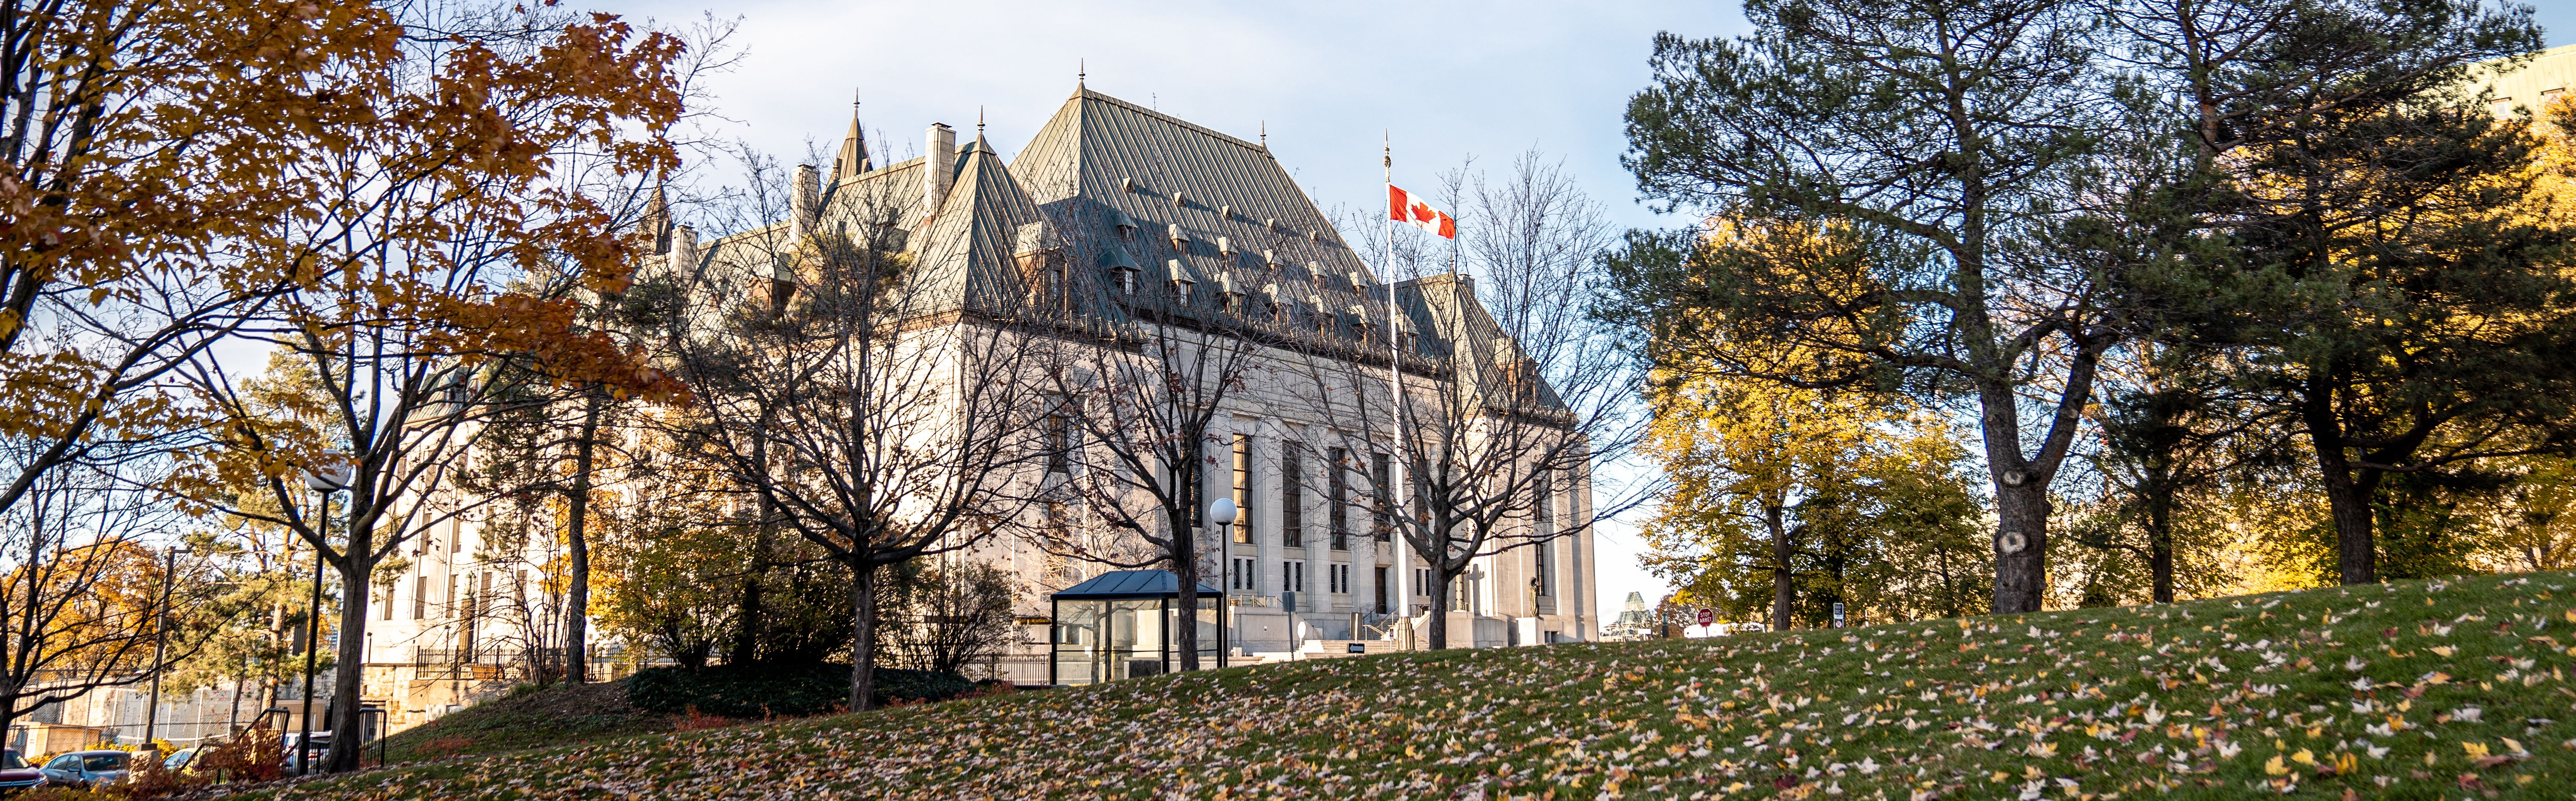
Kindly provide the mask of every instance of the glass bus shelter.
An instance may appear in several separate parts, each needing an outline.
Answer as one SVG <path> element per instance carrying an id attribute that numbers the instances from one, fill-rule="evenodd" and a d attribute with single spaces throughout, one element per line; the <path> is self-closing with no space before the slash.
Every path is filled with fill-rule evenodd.
<path id="1" fill-rule="evenodd" d="M 1180 666 L 1177 626 L 1197 625 L 1200 665 L 1214 668 L 1225 644 L 1220 641 L 1219 590 L 1199 584 L 1195 615 L 1179 609 L 1178 579 L 1164 569 L 1109 572 L 1052 595 L 1050 684 L 1085 684 L 1172 672 Z"/>

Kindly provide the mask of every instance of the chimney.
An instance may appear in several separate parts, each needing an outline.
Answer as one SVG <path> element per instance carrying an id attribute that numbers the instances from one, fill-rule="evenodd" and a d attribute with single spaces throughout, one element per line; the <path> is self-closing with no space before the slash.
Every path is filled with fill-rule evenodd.
<path id="1" fill-rule="evenodd" d="M 801 242 L 815 223 L 819 197 L 819 171 L 814 165 L 800 164 L 794 169 L 791 199 L 791 242 Z"/>
<path id="2" fill-rule="evenodd" d="M 926 131 L 923 195 L 925 217 L 934 216 L 939 212 L 952 186 L 956 153 L 954 132 L 943 123 L 933 123 Z"/>
<path id="3" fill-rule="evenodd" d="M 678 225 L 673 228 L 671 236 L 671 247 L 666 262 L 666 271 L 674 280 L 695 267 L 697 239 L 693 228 L 687 225 Z"/>

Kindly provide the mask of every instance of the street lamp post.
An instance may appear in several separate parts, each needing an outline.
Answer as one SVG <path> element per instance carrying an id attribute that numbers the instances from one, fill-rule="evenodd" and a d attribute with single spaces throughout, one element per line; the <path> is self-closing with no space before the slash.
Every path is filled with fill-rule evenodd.
<path id="1" fill-rule="evenodd" d="M 1227 610 L 1231 602 L 1231 585 L 1229 573 L 1232 562 L 1230 528 L 1238 519 L 1239 511 L 1233 499 L 1222 497 L 1211 503 L 1208 513 L 1209 520 L 1219 526 L 1218 548 L 1221 552 L 1220 571 L 1220 598 L 1217 607 L 1218 643 L 1217 663 L 1219 668 L 1225 668 L 1229 652 Z"/>
<path id="2" fill-rule="evenodd" d="M 163 673 L 166 669 L 166 635 L 170 622 L 169 606 L 172 593 L 176 558 L 187 550 L 173 547 L 166 554 L 164 581 L 157 624 L 155 629 L 156 639 L 146 721 L 143 739 L 146 745 L 157 753 L 156 739 L 157 715 Z"/>
<path id="3" fill-rule="evenodd" d="M 295 759 L 298 775 L 309 775 L 312 747 L 312 697 L 318 657 L 318 626 L 324 563 L 323 551 L 328 539 L 331 495 L 345 488 L 353 472 L 344 465 L 307 473 L 305 480 L 308 488 L 322 495 L 319 533 L 314 548 L 314 572 L 309 604 L 306 637 L 307 656 L 304 674 L 301 721 Z"/>

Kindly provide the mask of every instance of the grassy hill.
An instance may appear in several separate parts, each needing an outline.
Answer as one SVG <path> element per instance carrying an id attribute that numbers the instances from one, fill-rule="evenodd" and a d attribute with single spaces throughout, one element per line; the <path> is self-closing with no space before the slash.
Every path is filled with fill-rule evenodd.
<path id="1" fill-rule="evenodd" d="M 395 734 L 384 743 L 386 758 L 393 763 L 520 750 L 568 742 L 636 734 L 667 732 L 675 728 L 672 716 L 646 712 L 626 704 L 624 683 L 561 685 L 525 690 L 462 709 L 420 726 Z M 372 745 L 364 755 L 372 765 L 378 752 Z"/>
<path id="2" fill-rule="evenodd" d="M 2576 793 L 2576 724 L 2576 690 L 2568 681 L 2576 635 L 2576 575 L 2553 573 L 2276 594 L 2214 601 L 1697 640 L 1403 654 L 1236 669 L 782 723 L 616 739 L 358 775 L 261 793 L 279 799 L 737 798 L 1722 798 L 2230 798 L 2283 794 L 2311 798 L 2567 798 Z"/>

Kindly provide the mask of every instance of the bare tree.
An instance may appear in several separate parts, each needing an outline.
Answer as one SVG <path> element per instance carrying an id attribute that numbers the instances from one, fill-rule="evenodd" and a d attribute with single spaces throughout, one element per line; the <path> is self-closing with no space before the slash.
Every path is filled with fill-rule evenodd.
<path id="1" fill-rule="evenodd" d="M 760 526 L 784 526 L 818 546 L 851 571 L 852 675 L 849 709 L 872 706 L 879 569 L 917 557 L 972 548 L 1017 514 L 1018 495 L 1006 490 L 1032 451 L 1032 409 L 1016 291 L 988 291 L 982 251 L 943 247 L 971 234 L 975 215 L 953 211 L 922 220 L 922 204 L 891 176 L 837 182 L 826 196 L 812 167 L 800 165 L 784 192 L 757 171 L 742 213 L 769 223 L 723 239 L 686 272 L 691 309 L 673 317 L 671 358 L 699 395 L 693 423 L 728 480 L 753 491 L 762 509 Z M 978 181 L 1009 181 L 987 149 L 969 152 L 959 192 L 973 192 Z M 1018 212 L 1035 221 L 1023 196 Z"/>
<path id="2" fill-rule="evenodd" d="M 1453 583 L 1479 560 L 1577 535 L 1648 497 L 1633 486 L 1607 504 L 1564 503 L 1563 492 L 1588 485 L 1601 466 L 1626 455 L 1644 429 L 1635 399 L 1640 372 L 1609 334 L 1586 315 L 1597 288 L 1596 260 L 1615 240 L 1599 209 L 1558 166 L 1534 152 L 1523 154 L 1500 180 L 1462 169 L 1444 177 L 1445 192 L 1464 213 L 1453 251 L 1424 250 L 1421 239 L 1389 237 L 1389 287 L 1397 305 L 1394 357 L 1402 378 L 1383 361 L 1310 358 L 1302 361 L 1315 399 L 1331 424 L 1309 431 L 1349 457 L 1327 469 L 1346 471 L 1372 490 L 1375 527 L 1400 537 L 1428 576 L 1430 648 L 1447 648 Z"/>
<path id="3" fill-rule="evenodd" d="M 902 613 L 885 616 L 891 624 L 887 644 L 900 661 L 915 669 L 959 674 L 965 666 L 997 657 L 1024 638 L 1012 620 L 1012 608 L 1020 587 L 1010 571 L 983 562 L 942 560 L 941 564 L 921 565 L 900 583 L 899 604 L 891 611 Z"/>
<path id="4" fill-rule="evenodd" d="M 1167 280 L 1118 288 L 1135 316 L 1104 341 L 1074 335 L 1050 340 L 1035 349 L 1046 361 L 1050 413 L 1042 427 L 1050 453 L 1079 453 L 1080 470 L 1063 456 L 1053 464 L 1066 478 L 1050 486 L 1046 501 L 1072 500 L 1098 525 L 1146 544 L 1144 549 L 1118 549 L 1119 537 L 1106 544 L 1040 542 L 1053 550 L 1119 568 L 1168 568 L 1177 579 L 1179 610 L 1197 610 L 1204 555 L 1218 552 L 1206 543 L 1205 504 L 1217 446 L 1210 427 L 1246 385 L 1260 357 L 1261 344 L 1244 329 L 1209 323 L 1216 304 L 1187 267 L 1166 267 Z M 1199 670 L 1200 633 L 1198 625 L 1179 625 L 1175 634 L 1181 670 Z M 1185 254 L 1189 241 L 1168 242 L 1164 243 Z"/>
<path id="5" fill-rule="evenodd" d="M 1047 206 L 1050 242 L 1025 247 L 1050 254 L 1035 285 L 1055 335 L 1036 341 L 1050 404 L 1042 431 L 1050 457 L 1042 501 L 1056 505 L 1034 541 L 1052 553 L 1116 567 L 1168 569 L 1176 576 L 1179 608 L 1195 619 L 1201 584 L 1226 552 L 1204 516 L 1229 471 L 1220 468 L 1225 420 L 1232 415 L 1295 416 L 1297 382 L 1282 382 L 1300 358 L 1363 358 L 1371 351 L 1370 278 L 1303 198 L 1266 198 L 1263 212 L 1193 200 L 1186 189 L 1137 183 L 1117 202 L 1064 185 L 1041 187 L 1040 193 L 1061 198 Z M 1200 669 L 1201 625 L 1178 625 L 1174 634 L 1180 670 Z M 1070 182 L 1081 173 L 1064 165 L 1037 164 L 1022 171 Z M 1075 515 L 1099 530 L 1076 535 L 1066 530 Z M 1249 518 L 1232 530 L 1237 542 L 1249 542 Z"/>

